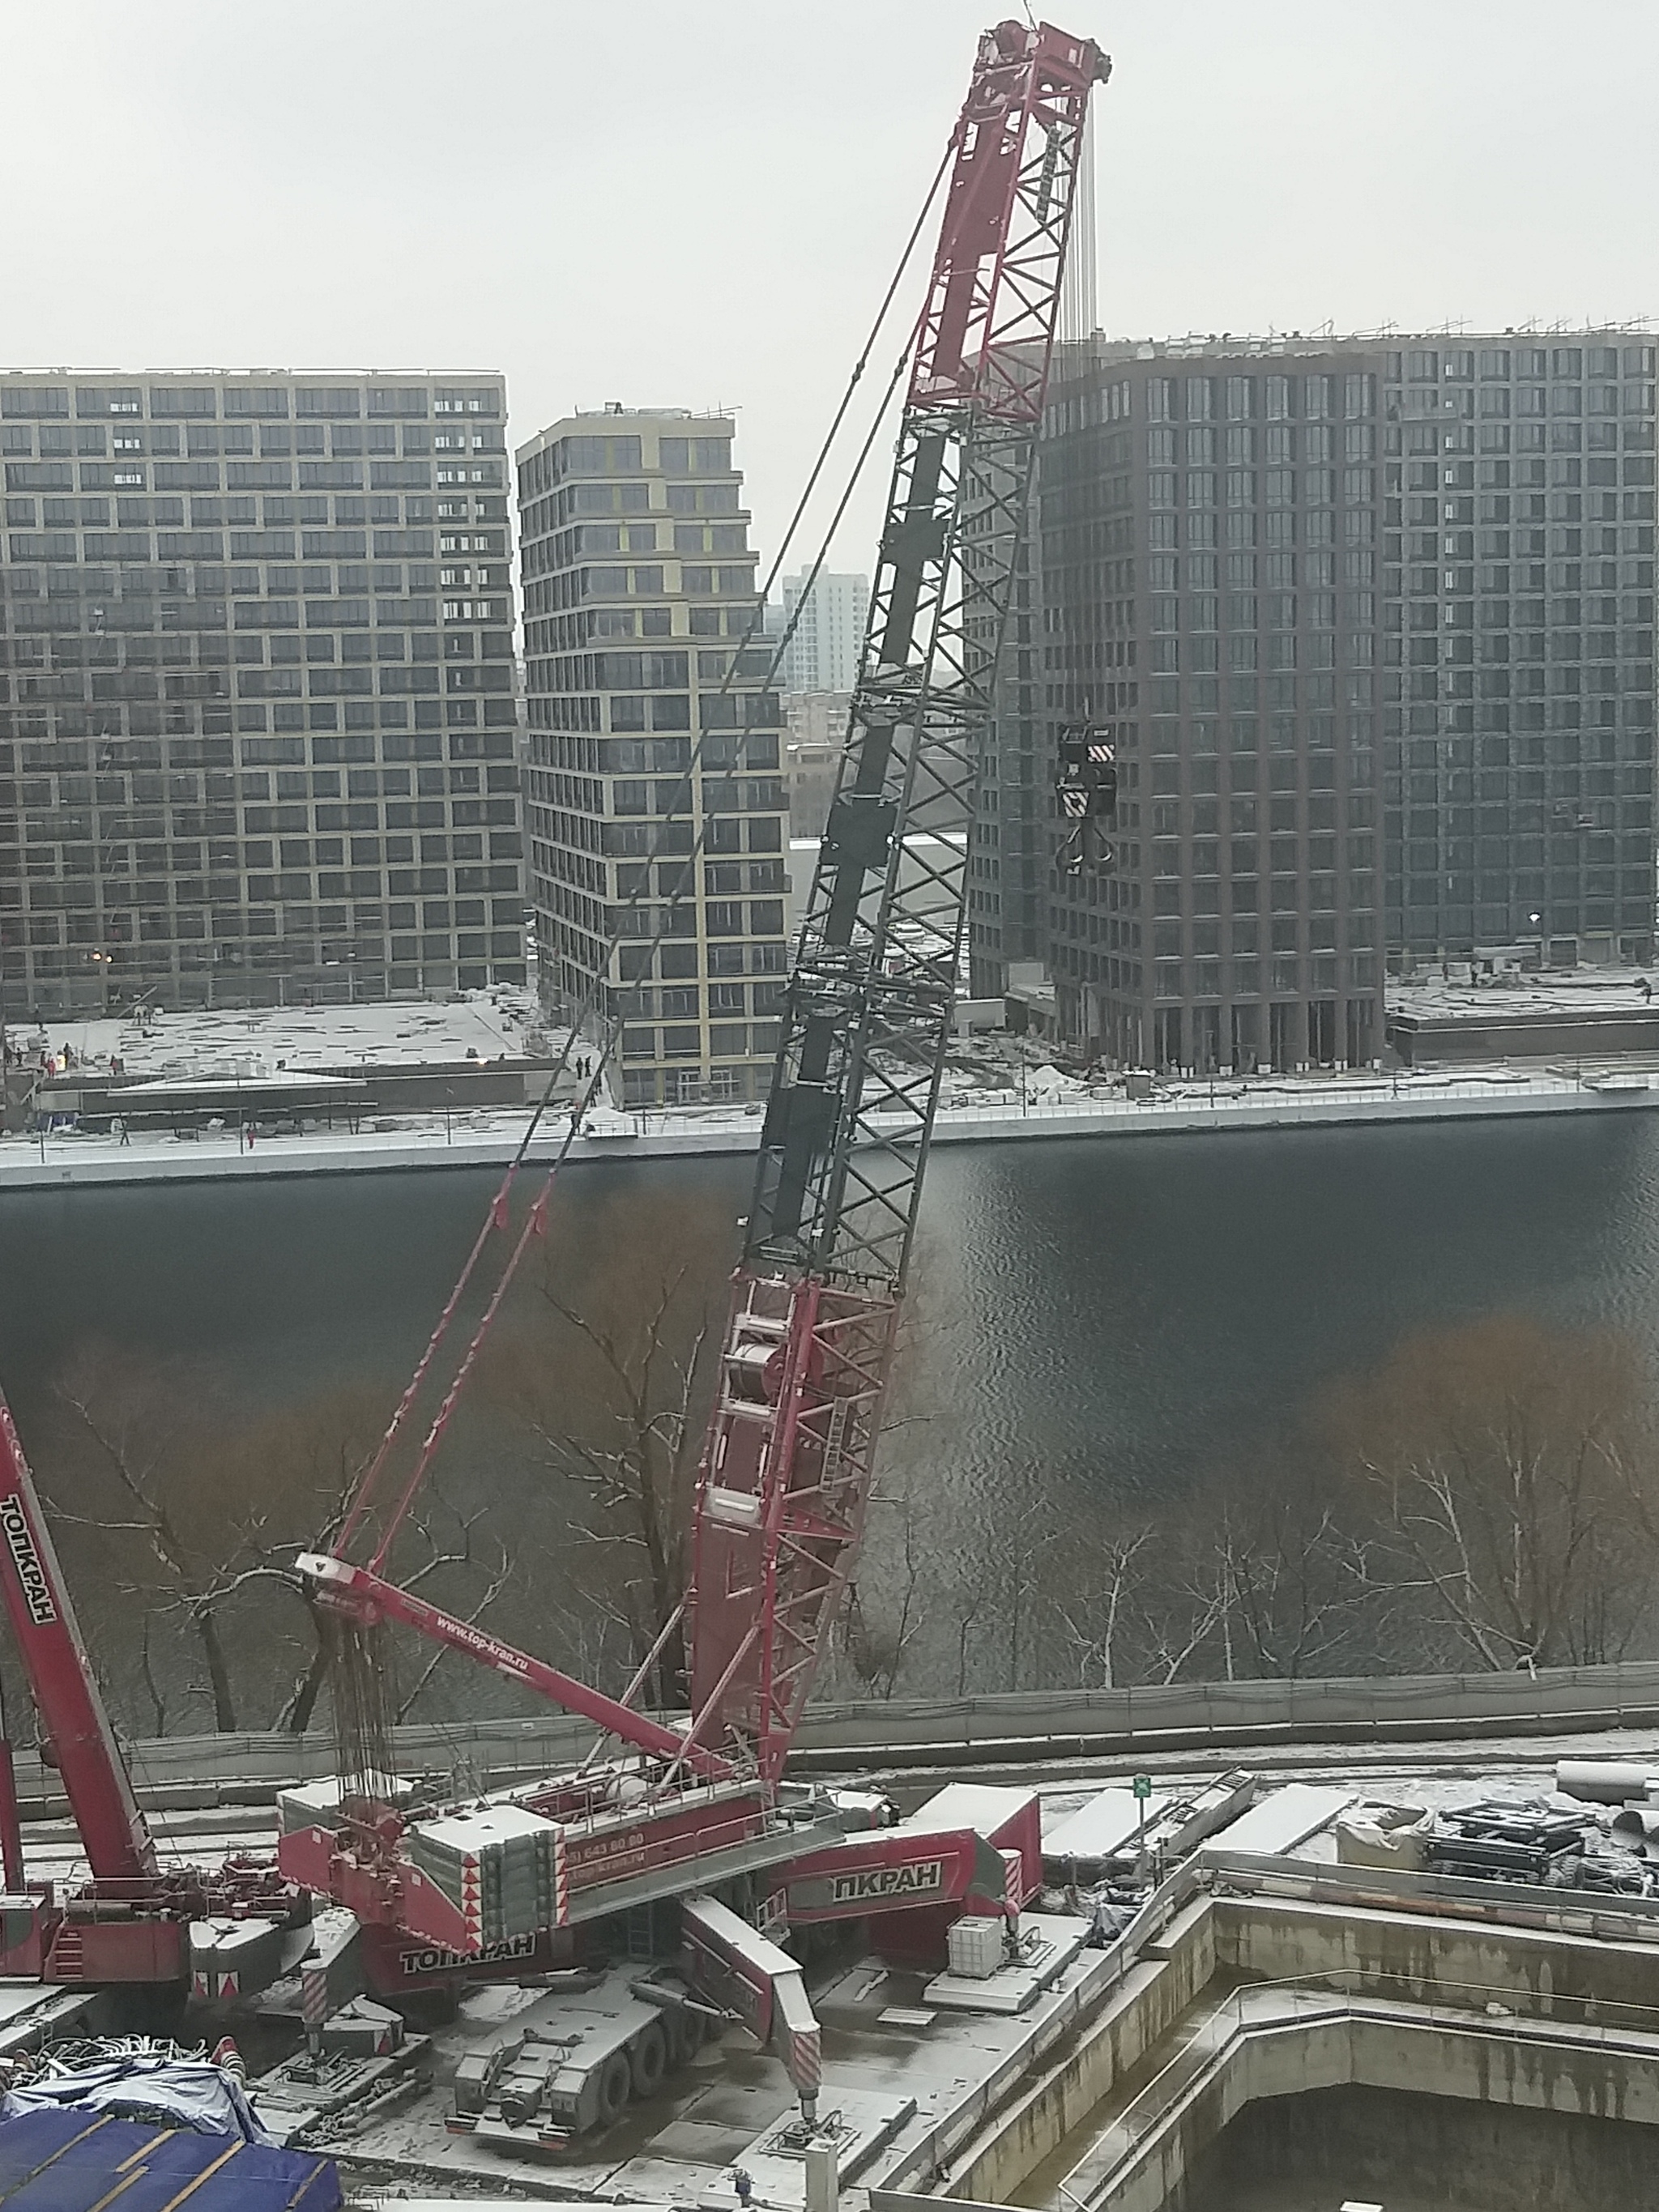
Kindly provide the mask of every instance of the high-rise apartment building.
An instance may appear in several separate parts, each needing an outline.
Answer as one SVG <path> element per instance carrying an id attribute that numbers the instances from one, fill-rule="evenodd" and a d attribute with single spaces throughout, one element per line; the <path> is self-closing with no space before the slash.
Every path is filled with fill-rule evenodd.
<path id="1" fill-rule="evenodd" d="M 10 1012 L 94 1012 L 142 999 L 161 1006 L 372 995 L 523 980 L 526 971 L 502 381 L 498 375 L 253 373 L 0 373 L 5 531 L 0 544 L 0 984 Z"/>
<path id="2" fill-rule="evenodd" d="M 1063 724 L 1097 720 L 1115 733 L 1121 794 L 1108 861 L 1075 874 L 1051 873 L 1050 956 L 1063 1027 L 1120 1062 L 1196 1068 L 1366 1061 L 1382 1047 L 1381 826 L 1377 790 L 1376 652 L 1384 438 L 1379 362 L 1357 349 L 1310 347 L 1281 351 L 1101 343 L 1068 353 L 1048 404 L 1040 479 L 1043 650 L 1050 747 Z"/>
<path id="3" fill-rule="evenodd" d="M 1216 341 L 1066 348 L 1044 428 L 1040 526 L 1049 760 L 1061 726 L 1092 719 L 1114 727 L 1122 791 L 1110 865 L 1052 878 L 1051 963 L 1067 1030 L 1120 1060 L 1194 1067 L 1366 1060 L 1378 1049 L 1383 965 L 1462 958 L 1649 959 L 1654 918 L 1654 347 L 1641 332 L 1595 331 L 1573 338 Z"/>
<path id="4" fill-rule="evenodd" d="M 674 410 L 611 410 L 557 421 L 518 450 L 526 658 L 532 878 L 544 994 L 565 1010 L 592 1001 L 600 1017 L 619 1024 L 624 1100 L 641 1106 L 763 1096 L 775 1050 L 786 949 L 783 898 L 787 811 L 780 764 L 781 702 L 763 684 L 774 655 L 761 641 L 754 567 L 730 420 Z"/>
<path id="5" fill-rule="evenodd" d="M 1380 587 L 1387 944 L 1402 963 L 1514 951 L 1555 963 L 1650 959 L 1655 918 L 1654 710 L 1655 345 L 1644 332 L 1612 331 L 1392 341 L 1376 360 L 1383 411 L 1383 527 Z"/>
<path id="6" fill-rule="evenodd" d="M 982 743 L 969 870 L 967 930 L 969 994 L 977 1000 L 1003 995 L 1016 969 L 1046 963 L 1049 955 L 1052 786 L 1052 738 L 1044 704 L 1041 567 L 1035 559 L 1029 524 L 1016 552 L 1015 582 L 997 671 L 994 715 Z"/>
<path id="7" fill-rule="evenodd" d="M 782 670 L 782 689 L 787 693 L 850 693 L 856 683 L 868 613 L 869 585 L 864 575 L 836 574 L 824 570 L 809 582 L 810 570 L 782 580 L 785 619 L 795 621 Z"/>

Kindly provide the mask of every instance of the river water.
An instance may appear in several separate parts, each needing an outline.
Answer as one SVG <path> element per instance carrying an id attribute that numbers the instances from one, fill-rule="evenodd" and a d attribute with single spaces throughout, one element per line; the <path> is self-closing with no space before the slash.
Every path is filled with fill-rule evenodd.
<path id="1" fill-rule="evenodd" d="M 914 1346 L 890 1459 L 939 1543 L 974 1537 L 994 1558 L 999 1535 L 1035 1512 L 1050 1524 L 1172 1498 L 1272 1432 L 1332 1378 L 1374 1364 L 1406 1330 L 1506 1310 L 1620 1325 L 1650 1350 L 1659 1342 L 1659 1115 L 952 1146 L 932 1160 L 917 1264 Z M 464 1170 L 208 1186 L 9 1194 L 0 1204 L 0 1377 L 26 1435 L 46 1415 L 50 1378 L 88 1337 L 149 1357 L 204 1363 L 232 1400 L 282 1403 L 343 1380 L 368 1381 L 391 1400 L 417 1357 L 487 1206 L 495 1172 Z M 720 1234 L 745 1210 L 749 1163 L 722 1159 L 584 1166 L 568 1172 L 556 1232 L 569 1252 L 572 1298 L 619 1220 L 647 1244 L 658 1214 L 700 1210 L 712 1294 L 731 1261 Z"/>

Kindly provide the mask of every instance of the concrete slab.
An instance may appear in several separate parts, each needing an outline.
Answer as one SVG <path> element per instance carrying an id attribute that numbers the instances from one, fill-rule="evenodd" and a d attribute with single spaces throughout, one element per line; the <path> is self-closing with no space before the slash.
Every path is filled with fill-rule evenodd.
<path id="1" fill-rule="evenodd" d="M 1233 1822 L 1217 1832 L 1213 1840 L 1221 1850 L 1282 1856 L 1328 1826 L 1335 1817 L 1357 1800 L 1359 1792 L 1351 1788 L 1291 1784 L 1266 1796 Z"/>
<path id="2" fill-rule="evenodd" d="M 1048 1831 L 1045 1823 L 1043 1853 L 1045 1873 L 1056 1881 L 1073 1878 L 1073 1869 L 1080 1878 L 1091 1879 L 1091 1871 L 1134 1844 L 1138 1836 L 1154 1825 L 1171 1800 L 1161 1793 L 1144 1800 L 1137 1799 L 1130 1789 L 1108 1786 Z"/>
<path id="3" fill-rule="evenodd" d="M 922 1993 L 925 2004 L 941 2009 L 1015 2015 L 1024 2013 L 1084 1950 L 1089 1923 L 1070 1917 L 1024 1914 L 1020 1920 L 1022 1959 L 1019 1964 L 1006 1966 L 986 1979 L 945 1973 L 933 1978 L 926 1984 Z"/>
<path id="4" fill-rule="evenodd" d="M 854 2180 L 917 2110 L 915 2098 L 901 2094 L 839 2090 L 822 2102 L 816 2124 L 809 2130 L 796 2112 L 785 2116 L 744 2152 L 741 2162 L 753 2179 L 757 2196 L 767 2205 L 805 2204 L 806 2148 L 830 2149 L 835 2154 L 838 2182 L 842 2187 Z"/>

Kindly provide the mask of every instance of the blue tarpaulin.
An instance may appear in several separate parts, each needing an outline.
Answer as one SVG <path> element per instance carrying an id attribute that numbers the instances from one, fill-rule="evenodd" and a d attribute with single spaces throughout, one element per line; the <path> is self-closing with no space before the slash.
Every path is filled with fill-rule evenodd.
<path id="1" fill-rule="evenodd" d="M 120 2120 L 85 2108 L 39 2109 L 0 2121 L 0 2202 L 11 2212 L 165 2212 L 185 2199 L 191 2212 L 340 2212 L 342 2193 L 337 2169 L 327 2158 L 247 2142 L 244 2137 Z"/>
<path id="2" fill-rule="evenodd" d="M 270 2142 L 238 2080 L 210 2061 L 150 2052 L 124 2052 L 61 2074 L 43 2077 L 0 2096 L 0 2121 L 42 2107 L 83 2107 L 109 2112 L 113 2116 L 166 2124 L 168 2120 L 204 2132 L 238 2136 L 252 2143 Z"/>

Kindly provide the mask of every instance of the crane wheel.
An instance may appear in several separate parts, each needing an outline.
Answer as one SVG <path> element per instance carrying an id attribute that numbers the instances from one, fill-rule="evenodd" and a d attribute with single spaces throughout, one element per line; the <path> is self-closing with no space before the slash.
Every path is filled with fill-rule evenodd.
<path id="1" fill-rule="evenodd" d="M 668 2054 L 666 2040 L 661 2022 L 653 2021 L 641 2031 L 630 2047 L 631 2085 L 635 2097 L 646 2100 L 658 2092 L 667 2071 Z"/>
<path id="2" fill-rule="evenodd" d="M 669 2017 L 667 2022 L 672 2063 L 677 2067 L 689 2062 L 701 2048 L 704 2035 L 705 2023 L 702 2014 L 687 2007 L 679 2007 Z"/>
<path id="3" fill-rule="evenodd" d="M 598 2116 L 600 2125 L 608 2126 L 617 2120 L 627 2106 L 632 2089 L 633 2075 L 629 2058 L 624 2052 L 616 2051 L 607 2059 L 601 2072 L 598 2089 Z"/>

